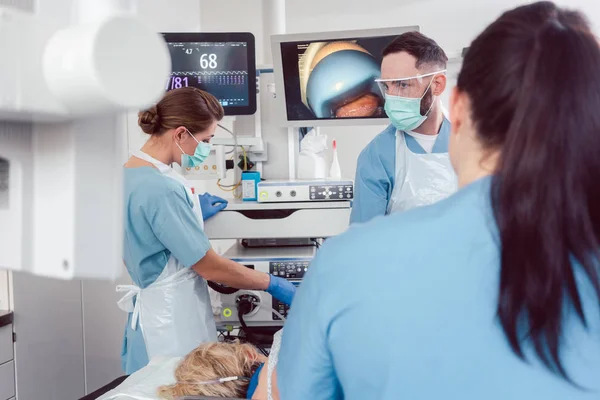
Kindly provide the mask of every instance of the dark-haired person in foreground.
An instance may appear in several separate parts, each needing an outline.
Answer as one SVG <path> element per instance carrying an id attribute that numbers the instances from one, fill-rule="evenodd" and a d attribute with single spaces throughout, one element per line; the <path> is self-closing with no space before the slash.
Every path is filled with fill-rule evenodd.
<path id="1" fill-rule="evenodd" d="M 449 151 L 459 179 L 460 192 L 435 204 L 372 221 L 328 241 L 319 252 L 295 298 L 284 331 L 278 366 L 278 386 L 283 400 L 355 399 L 566 400 L 600 400 L 600 117 L 600 47 L 583 15 L 558 8 L 552 3 L 542 1 L 506 12 L 475 39 L 466 55 L 451 102 L 452 131 Z"/>
<path id="2" fill-rule="evenodd" d="M 446 64 L 448 59 L 442 48 L 434 41 L 418 32 L 409 32 L 399 36 L 384 49 L 381 70 L 381 79 L 377 80 L 385 100 L 385 110 L 391 122 L 390 126 L 370 142 L 359 156 L 355 180 L 356 193 L 351 216 L 351 223 L 364 223 L 377 216 L 403 211 L 423 205 L 428 205 L 447 197 L 456 191 L 456 178 L 451 166 L 448 153 L 448 141 L 450 133 L 450 124 L 443 114 L 440 98 L 446 87 Z"/>

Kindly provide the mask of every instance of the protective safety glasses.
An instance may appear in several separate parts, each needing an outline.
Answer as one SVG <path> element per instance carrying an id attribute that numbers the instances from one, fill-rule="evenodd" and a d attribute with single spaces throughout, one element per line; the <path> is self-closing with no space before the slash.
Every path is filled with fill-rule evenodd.
<path id="1" fill-rule="evenodd" d="M 403 78 L 381 79 L 377 79 L 375 80 L 381 92 L 385 96 L 395 96 L 407 98 L 421 98 L 431 83 L 435 75 L 441 74 L 447 72 L 445 70 L 438 71 L 426 74 Z M 432 79 L 423 79 L 430 77 Z"/>

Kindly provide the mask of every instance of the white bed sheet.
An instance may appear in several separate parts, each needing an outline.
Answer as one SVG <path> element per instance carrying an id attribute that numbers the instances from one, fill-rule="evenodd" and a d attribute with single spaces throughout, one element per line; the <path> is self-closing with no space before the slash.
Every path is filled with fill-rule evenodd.
<path id="1" fill-rule="evenodd" d="M 159 400 L 157 393 L 157 389 L 161 386 L 174 384 L 176 380 L 175 377 L 175 371 L 182 357 L 168 358 L 158 357 L 151 360 L 148 365 L 131 375 L 116 388 L 104 394 L 97 400 Z"/>

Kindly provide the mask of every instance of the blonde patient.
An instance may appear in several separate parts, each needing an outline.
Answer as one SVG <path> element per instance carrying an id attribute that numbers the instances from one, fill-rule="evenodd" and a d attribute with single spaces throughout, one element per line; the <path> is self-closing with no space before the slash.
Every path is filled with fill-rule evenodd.
<path id="1" fill-rule="evenodd" d="M 276 384 L 276 373 L 273 367 L 273 373 L 270 380 L 268 378 L 267 358 L 263 355 L 253 346 L 249 344 L 243 344 L 236 341 L 231 343 L 223 342 L 204 343 L 187 355 L 178 366 L 175 372 L 176 384 L 160 387 L 157 394 L 162 398 L 168 400 L 173 400 L 180 396 L 203 396 L 258 399 L 263 400 L 279 400 L 279 394 Z M 232 378 L 221 383 L 220 378 Z M 271 396 L 269 396 L 269 381 L 271 385 Z"/>

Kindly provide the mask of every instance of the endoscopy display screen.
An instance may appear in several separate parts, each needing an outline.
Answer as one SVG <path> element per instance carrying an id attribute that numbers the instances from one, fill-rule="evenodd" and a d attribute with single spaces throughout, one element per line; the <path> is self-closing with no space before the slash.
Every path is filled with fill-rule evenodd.
<path id="1" fill-rule="evenodd" d="M 255 80 L 254 76 L 249 76 L 248 43 L 244 42 L 168 42 L 168 46 L 171 57 L 173 71 L 166 84 L 167 91 L 188 86 L 196 87 L 212 94 L 218 99 L 224 108 L 231 107 L 245 107 L 250 105 L 249 92 L 249 79 Z"/>
<path id="2" fill-rule="evenodd" d="M 281 43 L 282 63 L 285 86 L 287 115 L 289 121 L 364 118 L 385 118 L 383 97 L 375 81 L 380 75 L 381 56 L 383 49 L 398 36 L 381 36 L 377 37 L 338 39 L 330 41 L 320 41 L 288 42 Z"/>

